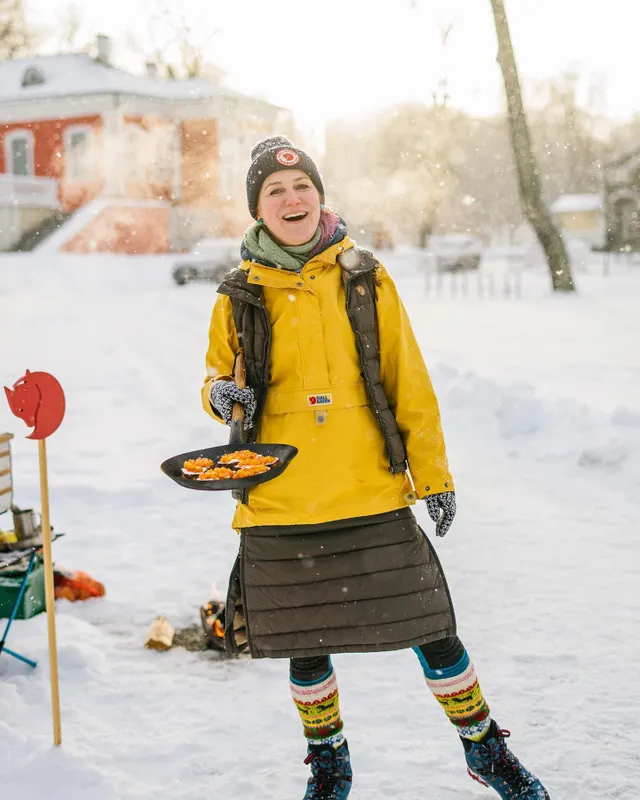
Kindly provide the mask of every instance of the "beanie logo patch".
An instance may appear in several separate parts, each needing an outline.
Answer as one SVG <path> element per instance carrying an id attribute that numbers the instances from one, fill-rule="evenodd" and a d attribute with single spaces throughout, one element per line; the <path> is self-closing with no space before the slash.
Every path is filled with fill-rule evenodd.
<path id="1" fill-rule="evenodd" d="M 299 163 L 300 157 L 297 152 L 293 150 L 284 148 L 277 151 L 275 155 L 276 160 L 281 164 L 288 167 L 293 166 Z"/>

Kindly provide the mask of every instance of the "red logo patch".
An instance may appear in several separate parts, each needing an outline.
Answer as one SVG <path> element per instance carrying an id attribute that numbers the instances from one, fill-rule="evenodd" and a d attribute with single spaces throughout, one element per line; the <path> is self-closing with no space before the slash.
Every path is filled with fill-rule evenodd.
<path id="1" fill-rule="evenodd" d="M 321 405 L 332 405 L 332 394 L 328 393 L 329 394 L 322 394 L 308 395 L 307 399 L 310 406 Z"/>
<path id="2" fill-rule="evenodd" d="M 281 164 L 285 166 L 293 166 L 299 163 L 300 159 L 299 155 L 294 151 L 290 149 L 281 149 L 276 152 L 276 160 Z"/>

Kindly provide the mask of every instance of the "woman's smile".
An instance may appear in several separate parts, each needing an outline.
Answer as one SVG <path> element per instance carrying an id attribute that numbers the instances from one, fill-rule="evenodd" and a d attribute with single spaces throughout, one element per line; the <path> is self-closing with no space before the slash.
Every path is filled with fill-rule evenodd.
<path id="1" fill-rule="evenodd" d="M 308 212 L 304 211 L 299 212 L 292 212 L 284 215 L 282 218 L 285 222 L 290 223 L 297 223 L 301 222 L 308 217 Z"/>

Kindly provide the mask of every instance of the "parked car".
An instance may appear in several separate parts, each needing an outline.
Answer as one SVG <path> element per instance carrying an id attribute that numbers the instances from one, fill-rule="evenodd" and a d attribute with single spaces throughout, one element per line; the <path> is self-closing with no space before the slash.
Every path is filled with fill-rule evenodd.
<path id="1" fill-rule="evenodd" d="M 227 272 L 240 264 L 240 253 L 241 239 L 225 238 L 206 238 L 199 241 L 190 252 L 176 261 L 173 271 L 173 278 L 177 285 L 184 285 L 191 281 L 207 281 L 219 283 Z"/>
<path id="2" fill-rule="evenodd" d="M 483 242 L 477 237 L 466 234 L 443 234 L 441 235 L 431 235 L 427 243 L 427 252 L 431 254 L 436 270 L 442 272 L 451 272 L 463 270 L 474 270 L 480 266 L 482 256 Z"/>

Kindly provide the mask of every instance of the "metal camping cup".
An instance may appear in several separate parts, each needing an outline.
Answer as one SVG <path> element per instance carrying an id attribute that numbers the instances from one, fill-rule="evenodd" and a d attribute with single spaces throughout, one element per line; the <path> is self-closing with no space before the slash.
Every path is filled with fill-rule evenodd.
<path id="1" fill-rule="evenodd" d="M 41 517 L 32 509 L 13 509 L 14 528 L 16 535 L 19 540 L 26 540 L 38 537 L 41 533 Z"/>

